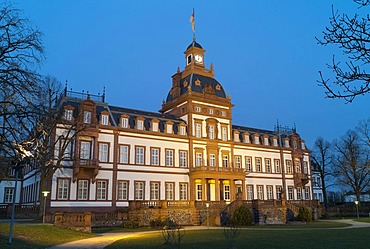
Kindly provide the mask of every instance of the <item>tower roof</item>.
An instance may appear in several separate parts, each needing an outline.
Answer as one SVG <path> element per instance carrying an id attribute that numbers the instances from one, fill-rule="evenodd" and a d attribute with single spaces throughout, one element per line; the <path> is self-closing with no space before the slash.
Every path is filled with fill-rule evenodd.
<path id="1" fill-rule="evenodd" d="M 189 46 L 188 46 L 186 50 L 187 50 L 192 47 L 196 47 L 202 49 L 203 49 L 201 45 L 194 40 L 193 41 Z"/>
<path id="2" fill-rule="evenodd" d="M 189 91 L 200 93 L 204 93 L 217 96 L 218 97 L 225 98 L 227 97 L 225 92 L 222 86 L 216 79 L 209 77 L 193 73 L 191 73 L 191 74 L 180 80 L 180 92 L 179 96 Z M 170 101 L 174 98 L 173 94 L 172 89 L 171 89 L 167 96 L 166 102 Z"/>

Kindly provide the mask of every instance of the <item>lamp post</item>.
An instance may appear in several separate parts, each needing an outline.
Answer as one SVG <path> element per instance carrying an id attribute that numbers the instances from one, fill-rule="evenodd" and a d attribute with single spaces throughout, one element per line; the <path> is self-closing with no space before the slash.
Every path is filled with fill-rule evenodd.
<path id="1" fill-rule="evenodd" d="M 358 207 L 359 201 L 357 200 L 355 201 L 354 202 L 356 206 L 356 209 L 357 219 L 359 219 L 359 211 Z"/>
<path id="2" fill-rule="evenodd" d="M 48 191 L 42 191 L 42 193 L 44 197 L 43 213 L 43 225 L 45 222 L 46 208 L 46 199 L 48 195 L 50 192 Z"/>
<path id="3" fill-rule="evenodd" d="M 206 203 L 207 213 L 207 227 L 209 230 L 209 203 Z"/>

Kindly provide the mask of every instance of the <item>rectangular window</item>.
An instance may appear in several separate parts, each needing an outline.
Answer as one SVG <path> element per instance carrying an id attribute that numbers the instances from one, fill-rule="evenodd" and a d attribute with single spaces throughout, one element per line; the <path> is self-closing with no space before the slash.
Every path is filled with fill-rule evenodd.
<path id="1" fill-rule="evenodd" d="M 209 139 L 215 139 L 215 127 L 213 126 L 209 126 Z"/>
<path id="2" fill-rule="evenodd" d="M 5 188 L 4 195 L 4 203 L 11 203 L 13 202 L 14 194 L 14 188 Z"/>
<path id="3" fill-rule="evenodd" d="M 260 158 L 255 158 L 256 164 L 256 172 L 262 172 L 262 159 Z"/>
<path id="4" fill-rule="evenodd" d="M 201 124 L 200 123 L 196 123 L 195 126 L 195 136 L 199 138 L 201 137 Z"/>
<path id="5" fill-rule="evenodd" d="M 280 159 L 279 161 L 279 159 L 275 159 L 274 161 L 275 167 L 275 173 L 281 173 Z"/>
<path id="6" fill-rule="evenodd" d="M 187 152 L 185 151 L 180 151 L 179 153 L 180 161 L 179 159 L 180 163 L 180 167 L 187 167 Z"/>
<path id="7" fill-rule="evenodd" d="M 246 143 L 250 143 L 250 140 L 249 135 L 244 135 L 244 142 Z"/>
<path id="8" fill-rule="evenodd" d="M 108 144 L 103 143 L 99 143 L 99 161 L 102 162 L 108 162 Z"/>
<path id="9" fill-rule="evenodd" d="M 273 140 L 273 146 L 277 147 L 278 146 L 277 139 L 275 137 Z"/>
<path id="10" fill-rule="evenodd" d="M 297 193 L 297 200 L 301 200 L 302 198 L 302 188 L 301 187 L 297 187 L 296 189 Z"/>
<path id="11" fill-rule="evenodd" d="M 196 165 L 197 167 L 202 166 L 202 153 L 196 153 Z"/>
<path id="12" fill-rule="evenodd" d="M 107 198 L 107 181 L 103 180 L 98 180 L 96 183 L 97 188 L 97 192 L 96 196 L 97 200 L 106 200 Z"/>
<path id="13" fill-rule="evenodd" d="M 188 198 L 188 187 L 187 183 L 180 183 L 180 200 L 187 200 Z"/>
<path id="14" fill-rule="evenodd" d="M 265 168 L 267 173 L 271 173 L 272 172 L 271 165 L 271 159 L 265 159 Z"/>
<path id="15" fill-rule="evenodd" d="M 263 198 L 263 186 L 259 185 L 257 187 L 257 197 L 259 200 L 263 200 L 264 196 Z"/>
<path id="16" fill-rule="evenodd" d="M 165 199 L 168 200 L 174 200 L 174 183 L 167 183 L 169 182 L 165 183 Z"/>
<path id="17" fill-rule="evenodd" d="M 159 125 L 158 122 L 152 122 L 152 127 L 151 125 L 152 131 L 157 132 L 158 132 Z"/>
<path id="18" fill-rule="evenodd" d="M 235 167 L 237 168 L 241 168 L 241 156 L 235 156 Z"/>
<path id="19" fill-rule="evenodd" d="M 122 123 L 122 128 L 128 128 L 128 118 L 123 118 L 121 119 Z"/>
<path id="20" fill-rule="evenodd" d="M 165 165 L 168 166 L 172 166 L 174 165 L 173 158 L 174 151 L 169 149 L 166 149 L 165 152 L 166 156 L 165 161 Z"/>
<path id="21" fill-rule="evenodd" d="M 293 188 L 294 187 L 290 186 L 288 188 L 288 200 L 293 200 L 294 199 L 293 192 Z"/>
<path id="22" fill-rule="evenodd" d="M 222 127 L 221 131 L 222 139 L 223 141 L 227 141 L 227 127 Z"/>
<path id="23" fill-rule="evenodd" d="M 60 200 L 67 200 L 69 196 L 69 179 L 58 179 L 58 190 L 57 199 Z"/>
<path id="24" fill-rule="evenodd" d="M 291 160 L 286 160 L 286 167 L 287 171 L 286 169 L 287 174 L 292 174 L 292 169 Z"/>
<path id="25" fill-rule="evenodd" d="M 89 184 L 88 180 L 78 180 L 78 194 L 77 196 L 78 200 L 87 200 L 88 198 L 88 182 Z"/>
<path id="26" fill-rule="evenodd" d="M 144 182 L 135 182 L 135 200 L 144 200 Z"/>
<path id="27" fill-rule="evenodd" d="M 84 112 L 84 116 L 83 119 L 84 117 L 83 122 L 86 124 L 90 124 L 91 122 L 91 112 L 87 111 Z"/>
<path id="28" fill-rule="evenodd" d="M 274 198 L 273 195 L 273 186 L 266 186 L 267 190 L 267 198 L 268 200 L 272 200 Z"/>
<path id="29" fill-rule="evenodd" d="M 145 151 L 144 147 L 136 147 L 136 164 L 138 164 L 143 165 L 144 163 Z"/>
<path id="30" fill-rule="evenodd" d="M 65 110 L 65 120 L 71 121 L 73 116 L 73 111 L 71 110 Z"/>
<path id="31" fill-rule="evenodd" d="M 159 148 L 151 148 L 151 165 L 153 165 L 158 166 L 159 164 L 159 159 L 160 157 L 159 152 L 160 152 Z"/>
<path id="32" fill-rule="evenodd" d="M 118 191 L 117 195 L 118 193 L 117 199 L 120 200 L 128 200 L 128 181 L 118 181 Z"/>
<path id="33" fill-rule="evenodd" d="M 303 163 L 303 172 L 304 174 L 308 174 L 308 163 L 309 162 L 305 161 Z"/>
<path id="34" fill-rule="evenodd" d="M 247 172 L 252 172 L 252 158 L 250 157 L 245 157 L 245 168 Z"/>
<path id="35" fill-rule="evenodd" d="M 171 124 L 167 124 L 166 127 L 166 133 L 172 134 L 173 132 L 173 125 Z"/>
<path id="36" fill-rule="evenodd" d="M 216 155 L 214 154 L 210 154 L 210 158 L 209 161 L 210 165 L 208 166 L 215 167 L 216 165 Z"/>
<path id="37" fill-rule="evenodd" d="M 87 159 L 85 160 L 91 159 L 91 142 L 89 141 L 81 141 L 80 144 L 80 159 Z"/>
<path id="38" fill-rule="evenodd" d="M 282 186 L 276 186 L 276 198 L 277 200 L 281 200 L 282 188 Z"/>
<path id="39" fill-rule="evenodd" d="M 310 187 L 305 187 L 305 198 L 306 200 L 310 200 Z"/>
<path id="40" fill-rule="evenodd" d="M 230 201 L 230 185 L 224 185 L 224 200 L 229 201 Z"/>
<path id="41" fill-rule="evenodd" d="M 184 126 L 180 126 L 180 135 L 186 135 L 186 127 Z"/>
<path id="42" fill-rule="evenodd" d="M 196 200 L 202 200 L 202 185 L 200 184 L 196 184 Z"/>
<path id="43" fill-rule="evenodd" d="M 143 130 L 143 125 L 144 127 L 143 123 L 144 124 L 143 120 L 137 120 L 137 129 L 139 130 Z"/>
<path id="44" fill-rule="evenodd" d="M 296 172 L 294 173 L 301 173 L 301 164 L 299 159 L 297 160 L 295 160 L 295 164 Z"/>
<path id="45" fill-rule="evenodd" d="M 122 163 L 127 164 L 129 161 L 129 146 L 127 145 L 121 145 L 120 148 L 120 163 Z"/>
<path id="46" fill-rule="evenodd" d="M 229 166 L 228 163 L 228 155 L 223 155 L 223 164 L 222 164 L 224 168 L 227 168 Z"/>
<path id="47" fill-rule="evenodd" d="M 101 115 L 102 119 L 101 121 L 102 125 L 108 125 L 109 123 L 109 116 L 107 115 L 103 115 L 102 116 Z"/>
<path id="48" fill-rule="evenodd" d="M 253 186 L 254 185 L 247 185 L 247 200 L 252 200 L 254 199 Z"/>
<path id="49" fill-rule="evenodd" d="M 160 190 L 160 183 L 158 182 L 151 182 L 150 185 L 150 199 L 153 200 L 159 200 L 160 196 L 159 198 Z"/>

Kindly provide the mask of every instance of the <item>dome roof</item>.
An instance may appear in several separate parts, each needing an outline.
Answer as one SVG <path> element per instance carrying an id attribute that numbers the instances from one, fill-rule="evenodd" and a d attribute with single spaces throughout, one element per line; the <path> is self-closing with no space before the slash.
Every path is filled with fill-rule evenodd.
<path id="1" fill-rule="evenodd" d="M 215 79 L 210 77 L 205 76 L 192 73 L 184 78 L 180 80 L 180 95 L 181 95 L 187 92 L 190 88 L 192 92 L 205 93 L 213 95 L 216 95 L 217 97 L 226 98 L 226 94 L 223 88 L 219 82 Z M 167 96 L 166 102 L 170 101 L 174 98 L 171 89 Z"/>
<path id="2" fill-rule="evenodd" d="M 196 47 L 202 49 L 203 49 L 201 45 L 194 40 L 193 41 L 189 46 L 188 46 L 186 50 L 187 50 L 192 47 Z"/>

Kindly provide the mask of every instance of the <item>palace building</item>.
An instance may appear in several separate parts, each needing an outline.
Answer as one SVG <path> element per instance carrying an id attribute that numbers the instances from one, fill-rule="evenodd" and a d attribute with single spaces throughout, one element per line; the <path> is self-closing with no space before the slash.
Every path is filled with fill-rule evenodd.
<path id="1" fill-rule="evenodd" d="M 63 113 L 64 121 L 76 122 L 84 127 L 70 144 L 65 154 L 67 156 L 63 168 L 57 170 L 48 184 L 50 193 L 47 199 L 47 213 L 66 212 L 93 212 L 102 213 L 127 212 L 129 217 L 132 213 L 146 215 L 148 210 L 159 210 L 169 216 L 182 217 L 182 223 L 200 224 L 198 220 L 205 206 L 212 207 L 214 214 L 225 210 L 235 202 L 254 203 L 274 203 L 274 207 L 286 206 L 291 207 L 312 201 L 312 188 L 310 166 L 310 153 L 300 135 L 293 129 L 283 129 L 277 125 L 273 131 L 233 124 L 232 111 L 234 107 L 222 84 L 215 79 L 213 64 L 208 69 L 204 63 L 205 49 L 194 39 L 185 50 L 185 68 L 172 75 L 172 82 L 167 96 L 158 113 L 108 105 L 103 97 L 85 94 L 79 95 L 66 89 L 57 106 Z M 22 204 L 37 202 L 38 194 L 39 176 L 27 177 L 31 172 L 25 172 L 20 197 Z M 65 126 L 59 126 L 56 131 L 56 136 L 62 136 L 65 132 Z"/>

